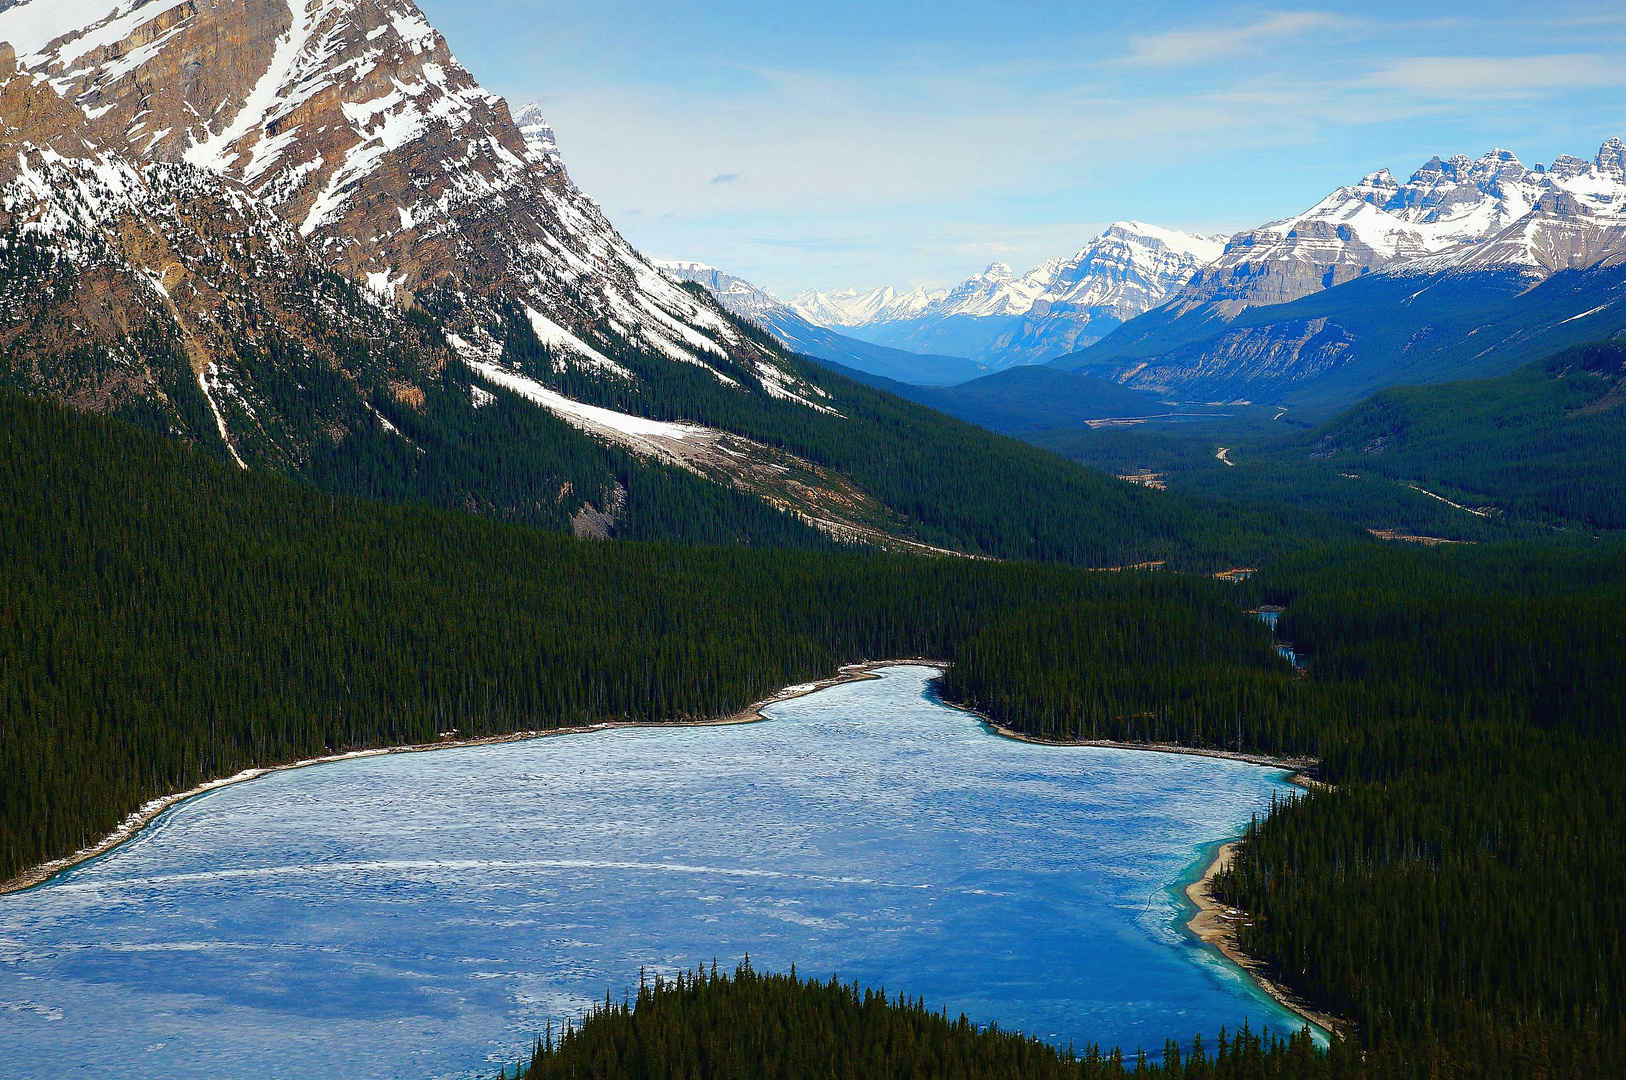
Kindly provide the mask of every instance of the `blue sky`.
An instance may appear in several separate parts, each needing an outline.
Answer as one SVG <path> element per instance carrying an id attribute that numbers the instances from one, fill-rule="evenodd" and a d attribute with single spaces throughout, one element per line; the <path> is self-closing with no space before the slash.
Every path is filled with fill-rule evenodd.
<path id="1" fill-rule="evenodd" d="M 652 255 L 709 261 L 787 296 L 805 287 L 951 284 L 997 259 L 1024 270 L 1048 257 L 1070 254 L 1113 219 L 1130 218 L 1201 232 L 1230 232 L 1303 210 L 1334 187 L 1385 165 L 1403 177 L 1430 157 L 1508 147 L 1529 164 L 1567 152 L 1590 158 L 1605 137 L 1626 134 L 1626 11 L 1617 3 L 1372 3 L 1304 8 L 1191 4 L 802 2 L 711 0 L 418 0 L 475 76 L 516 105 L 538 100 L 555 126 L 568 168 L 626 235 Z"/>

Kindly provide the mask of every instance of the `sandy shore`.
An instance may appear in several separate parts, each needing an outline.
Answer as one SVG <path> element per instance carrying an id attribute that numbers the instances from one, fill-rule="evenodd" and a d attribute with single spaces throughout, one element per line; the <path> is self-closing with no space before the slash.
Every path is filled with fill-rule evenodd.
<path id="1" fill-rule="evenodd" d="M 1238 844 L 1234 841 L 1220 845 L 1201 877 L 1185 887 L 1185 894 L 1197 910 L 1186 925 L 1197 938 L 1215 949 L 1252 978 L 1258 986 L 1284 1007 L 1330 1035 L 1342 1033 L 1344 1026 L 1338 1019 L 1316 1010 L 1267 975 L 1259 961 L 1242 951 L 1238 943 L 1237 929 L 1248 921 L 1248 914 L 1213 899 L 1210 891 L 1213 880 L 1230 865 Z"/>
<path id="2" fill-rule="evenodd" d="M 128 816 L 118 827 L 92 845 L 64 857 L 31 868 L 0 884 L 0 896 L 32 888 L 75 866 L 109 852 L 129 840 L 167 810 L 196 796 L 278 772 L 361 758 L 515 742 L 541 738 L 630 728 L 714 727 L 750 723 L 764 719 L 761 710 L 779 702 L 795 699 L 836 685 L 876 678 L 873 672 L 877 668 L 915 663 L 941 668 L 941 663 L 925 660 L 889 660 L 843 666 L 835 676 L 786 688 L 732 716 L 706 721 L 636 722 L 607 722 L 590 725 L 515 732 L 470 739 L 449 739 L 432 743 L 365 749 L 244 770 L 232 776 L 203 783 L 193 788 L 152 800 Z"/>
<path id="3" fill-rule="evenodd" d="M 1247 921 L 1248 914 L 1215 901 L 1208 892 L 1213 879 L 1229 866 L 1239 842 L 1234 840 L 1219 846 L 1203 874 L 1183 890 L 1196 909 L 1186 925 L 1193 934 L 1251 977 L 1258 987 L 1287 1009 L 1328 1034 L 1340 1034 L 1346 1026 L 1336 1018 L 1317 1011 L 1267 975 L 1261 963 L 1244 952 L 1238 944 L 1236 928 Z M 1331 786 L 1311 775 L 1319 764 L 1315 759 L 1283 757 L 1198 748 L 1162 743 L 1137 743 L 1106 740 L 1050 740 L 1029 735 L 1002 726 L 972 708 L 945 701 L 950 706 L 978 717 L 989 730 L 1016 741 L 1052 746 L 1090 746 L 1227 759 L 1291 771 L 1287 781 L 1310 790 L 1328 790 Z"/>

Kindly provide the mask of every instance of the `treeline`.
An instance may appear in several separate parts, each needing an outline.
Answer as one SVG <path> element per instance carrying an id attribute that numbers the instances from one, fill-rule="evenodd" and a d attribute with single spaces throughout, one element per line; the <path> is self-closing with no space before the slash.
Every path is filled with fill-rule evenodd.
<path id="1" fill-rule="evenodd" d="M 1327 1080 L 1352 1075 L 1347 1053 L 1340 1047 L 1330 1057 L 1315 1050 L 1306 1031 L 1281 1040 L 1242 1030 L 1231 1036 L 1222 1031 L 1211 1049 L 1198 1038 L 1188 1053 L 1171 1041 L 1159 1062 L 1089 1046 L 1082 1054 L 1056 1048 L 1032 1038 L 929 1011 L 923 1001 L 850 985 L 754 971 L 747 962 L 730 975 L 701 971 L 641 983 L 636 999 L 606 1003 L 555 1037 L 549 1032 L 516 1074 L 518 1080 L 798 1080 L 1110 1080 L 1134 1076 L 1168 1080 Z"/>
<path id="2" fill-rule="evenodd" d="M 996 621 L 1057 603 L 1128 629 L 1125 640 L 1088 639 L 1103 668 L 1137 680 L 1147 671 L 1174 671 L 1220 643 L 1237 664 L 1273 665 L 1265 627 L 1227 605 L 1224 585 L 1173 575 L 1085 573 L 1046 565 L 828 552 L 587 543 L 455 512 L 357 501 L 208 459 L 177 441 L 17 395 L 0 395 L 0 879 L 90 843 L 147 800 L 246 768 L 355 748 L 615 720 L 658 721 L 726 716 L 778 689 L 865 659 L 924 655 L 956 659 Z"/>
<path id="3" fill-rule="evenodd" d="M 1354 1021 L 1373 1060 L 1414 1067 L 1445 1061 L 1460 1076 L 1605 1076 L 1626 1072 L 1626 965 L 1621 930 L 1626 920 L 1626 673 L 1626 558 L 1618 548 L 1577 551 L 1528 548 L 1415 552 L 1355 550 L 1311 563 L 1289 561 L 1257 583 L 1263 594 L 1288 605 L 1278 627 L 1313 655 L 1305 686 L 1360 705 L 1362 712 L 1330 716 L 1322 771 L 1337 787 L 1283 807 L 1255 827 L 1218 891 L 1255 915 L 1241 942 L 1306 995 Z"/>

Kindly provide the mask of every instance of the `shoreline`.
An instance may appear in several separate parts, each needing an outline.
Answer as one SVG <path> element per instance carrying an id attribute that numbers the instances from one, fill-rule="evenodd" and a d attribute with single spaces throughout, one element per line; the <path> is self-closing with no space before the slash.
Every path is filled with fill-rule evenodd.
<path id="1" fill-rule="evenodd" d="M 1317 1010 L 1267 975 L 1262 963 L 1241 949 L 1236 930 L 1250 918 L 1246 912 L 1228 906 L 1213 898 L 1210 892 L 1213 880 L 1229 866 L 1240 841 L 1234 839 L 1220 843 L 1200 876 L 1184 886 L 1181 892 L 1196 910 L 1184 925 L 1200 942 L 1212 948 L 1251 978 L 1260 989 L 1282 1006 L 1331 1038 L 1338 1038 L 1346 1027 L 1339 1019 Z"/>
<path id="2" fill-rule="evenodd" d="M 989 731 L 1007 739 L 1036 745 L 1060 747 L 1096 747 L 1225 759 L 1281 769 L 1291 773 L 1286 782 L 1308 789 L 1327 788 L 1325 783 L 1311 775 L 1319 766 L 1317 759 L 1283 757 L 1185 746 L 1178 744 L 1119 741 L 1102 739 L 1072 740 L 1047 739 L 1017 731 L 995 722 L 974 708 L 938 697 L 938 701 L 948 707 L 975 716 Z"/>
<path id="3" fill-rule="evenodd" d="M 356 759 L 510 743 L 559 736 L 628 729 L 724 727 L 763 721 L 762 709 L 842 684 L 879 678 L 872 671 L 881 667 L 917 664 L 941 668 L 941 663 L 917 659 L 870 661 L 842 666 L 836 675 L 806 683 L 791 685 L 731 716 L 707 720 L 675 721 L 608 721 L 587 725 L 512 732 L 472 738 L 355 750 L 279 764 L 254 767 L 149 801 L 124 819 L 117 827 L 94 843 L 67 856 L 31 867 L 10 879 L 0 883 L 0 897 L 32 889 L 77 866 L 111 852 L 135 837 L 166 811 L 197 797 L 271 774 Z"/>
<path id="4" fill-rule="evenodd" d="M 1182 923 L 1185 929 L 1252 980 L 1257 987 L 1278 1004 L 1330 1038 L 1338 1038 L 1347 1026 L 1337 1018 L 1319 1011 L 1266 975 L 1263 963 L 1240 949 L 1235 928 L 1249 917 L 1247 913 L 1220 903 L 1208 893 L 1213 879 L 1228 867 L 1241 838 L 1219 841 L 1202 873 L 1178 890 L 1194 907 L 1194 913 Z M 948 707 L 976 716 L 987 730 L 1001 737 L 1037 745 L 1061 747 L 1084 746 L 1217 758 L 1282 769 L 1290 774 L 1285 781 L 1308 790 L 1330 790 L 1330 785 L 1310 775 L 1319 765 L 1315 759 L 1278 757 L 1159 743 L 1136 743 L 1108 740 L 1063 741 L 1036 737 L 1000 725 L 975 709 L 939 698 Z"/>
<path id="5" fill-rule="evenodd" d="M 351 751 L 274 765 L 256 767 L 148 802 L 95 843 L 68 856 L 37 865 L 0 884 L 0 897 L 37 887 L 75 867 L 109 853 L 135 837 L 169 809 L 210 792 L 280 772 L 355 759 L 528 741 L 550 737 L 634 729 L 725 727 L 764 721 L 762 709 L 836 686 L 879 678 L 875 671 L 886 667 L 919 666 L 945 671 L 947 662 L 920 657 L 861 662 L 842 666 L 833 676 L 787 687 L 725 718 L 684 721 L 608 721 L 592 724 Z M 1183 927 L 1243 972 L 1270 998 L 1323 1032 L 1335 1036 L 1343 1030 L 1341 1021 L 1315 1010 L 1263 973 L 1261 963 L 1241 950 L 1237 943 L 1236 926 L 1248 916 L 1213 899 L 1209 894 L 1210 882 L 1229 865 L 1239 839 L 1219 842 L 1203 872 L 1179 891 L 1196 909 Z M 1310 775 L 1319 763 L 1312 759 L 1276 757 L 1158 743 L 1135 743 L 1107 740 L 1061 741 L 1030 736 L 998 724 L 975 709 L 942 698 L 934 689 L 931 696 L 941 704 L 976 717 L 985 729 L 996 736 L 1030 744 L 1059 747 L 1081 746 L 1219 758 L 1289 771 L 1288 782 L 1309 790 L 1329 786 Z"/>

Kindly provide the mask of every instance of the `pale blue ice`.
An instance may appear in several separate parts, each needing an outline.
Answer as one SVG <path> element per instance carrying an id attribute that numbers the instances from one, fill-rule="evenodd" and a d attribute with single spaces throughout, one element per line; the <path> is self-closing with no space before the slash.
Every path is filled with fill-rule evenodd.
<path id="1" fill-rule="evenodd" d="M 28 892 L 0 898 L 0 1072 L 9 1080 L 63 1076 L 316 1078 L 489 1076 L 521 1056 L 545 1025 L 635 986 L 640 974 L 750 958 L 759 969 L 789 969 L 924 996 L 930 1005 L 1055 1041 L 1161 1049 L 1163 1041 L 1250 1023 L 1286 1032 L 1296 1021 L 1185 933 L 1176 886 L 1213 842 L 1230 837 L 1286 790 L 1283 772 L 1223 760 L 1097 748 L 1036 746 L 1002 738 L 932 697 L 925 667 L 895 667 L 878 680 L 849 684 L 769 707 L 766 722 L 729 727 L 619 730 L 411 755 L 365 758 L 274 774 L 183 802 L 126 845 Z"/>

